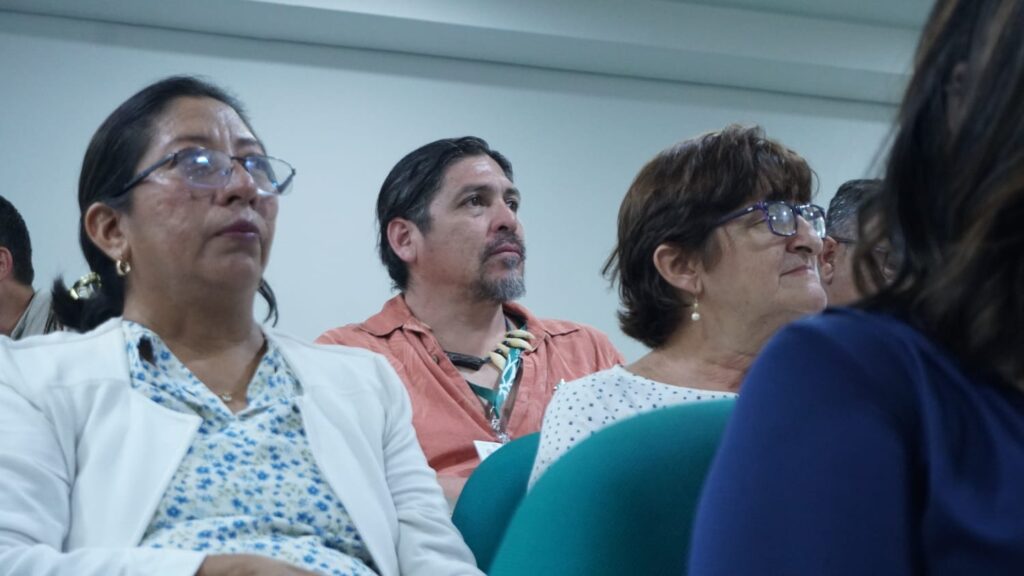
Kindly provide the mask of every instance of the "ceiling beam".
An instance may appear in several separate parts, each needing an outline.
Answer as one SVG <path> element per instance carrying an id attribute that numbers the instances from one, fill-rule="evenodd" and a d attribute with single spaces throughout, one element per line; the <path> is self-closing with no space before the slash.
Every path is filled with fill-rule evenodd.
<path id="1" fill-rule="evenodd" d="M 0 10 L 280 41 L 399 52 L 628 77 L 701 84 L 891 104 L 900 100 L 918 31 L 911 29 L 734 8 L 647 0 L 515 0 L 397 0 L 386 2 L 359 0 L 178 0 L 174 2 L 123 0 L 0 0 Z"/>

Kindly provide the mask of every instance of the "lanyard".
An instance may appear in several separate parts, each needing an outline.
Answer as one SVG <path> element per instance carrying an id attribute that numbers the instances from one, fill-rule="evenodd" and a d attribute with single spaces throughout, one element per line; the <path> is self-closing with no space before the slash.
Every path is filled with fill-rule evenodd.
<path id="1" fill-rule="evenodd" d="M 522 350 L 517 348 L 511 348 L 505 365 L 501 372 L 499 384 L 496 391 L 467 381 L 473 393 L 486 402 L 494 412 L 501 413 L 503 406 L 515 387 L 517 374 L 521 358 Z"/>
<path id="2" fill-rule="evenodd" d="M 500 381 L 496 391 L 467 381 L 472 391 L 487 404 L 491 427 L 501 444 L 506 444 L 510 439 L 505 429 L 510 410 L 504 410 L 507 398 L 515 391 L 517 385 L 516 378 L 521 361 L 521 355 L 523 351 L 517 348 L 510 348 L 507 360 L 501 372 Z"/>
<path id="3" fill-rule="evenodd" d="M 467 381 L 473 393 L 487 405 L 491 427 L 502 444 L 508 442 L 509 437 L 505 430 L 510 410 L 505 410 L 508 398 L 514 393 L 517 386 L 517 376 L 522 361 L 521 356 L 525 350 L 515 346 L 506 346 L 507 352 L 504 364 L 501 368 L 500 379 L 497 388 L 493 390 Z M 450 357 L 457 356 L 459 360 L 465 360 L 459 355 L 448 354 Z M 525 332 L 525 325 L 521 330 Z"/>

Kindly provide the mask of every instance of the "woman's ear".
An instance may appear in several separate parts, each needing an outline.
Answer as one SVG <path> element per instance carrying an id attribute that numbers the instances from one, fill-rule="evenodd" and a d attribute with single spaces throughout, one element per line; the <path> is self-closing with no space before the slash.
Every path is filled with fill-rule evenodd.
<path id="1" fill-rule="evenodd" d="M 658 246 L 653 255 L 653 263 L 658 272 L 666 282 L 678 289 L 694 295 L 700 295 L 702 288 L 702 282 L 703 264 L 699 254 L 684 250 L 677 246 L 665 243 Z"/>
<path id="2" fill-rule="evenodd" d="M 422 236 L 418 227 L 412 222 L 403 218 L 393 218 L 387 225 L 386 234 L 387 240 L 391 248 L 400 259 L 407 264 L 413 263 L 416 259 L 417 253 L 417 249 L 419 244 L 418 239 Z"/>
<path id="3" fill-rule="evenodd" d="M 89 207 L 83 217 L 83 223 L 86 234 L 98 248 L 112 260 L 128 260 L 130 253 L 130 248 L 128 239 L 123 229 L 123 214 L 103 203 L 97 201 Z"/>

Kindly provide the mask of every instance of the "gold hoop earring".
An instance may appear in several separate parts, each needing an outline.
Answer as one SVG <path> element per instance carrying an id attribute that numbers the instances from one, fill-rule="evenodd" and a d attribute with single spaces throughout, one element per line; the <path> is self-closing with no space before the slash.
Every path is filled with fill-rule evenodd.
<path id="1" fill-rule="evenodd" d="M 691 319 L 694 323 L 698 321 L 702 318 L 699 312 L 699 302 L 695 296 L 693 304 L 693 310 L 690 316 Z"/>
<path id="2" fill-rule="evenodd" d="M 126 260 L 122 260 L 118 259 L 115 265 L 116 272 L 118 276 L 123 277 L 127 276 L 130 272 L 132 268 L 130 263 Z"/>

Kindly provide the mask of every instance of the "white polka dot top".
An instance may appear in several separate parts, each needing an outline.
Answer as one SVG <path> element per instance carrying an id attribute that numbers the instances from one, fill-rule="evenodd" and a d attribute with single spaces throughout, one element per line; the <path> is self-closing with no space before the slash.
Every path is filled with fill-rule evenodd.
<path id="1" fill-rule="evenodd" d="M 664 407 L 693 402 L 737 397 L 735 393 L 709 391 L 666 384 L 638 376 L 617 365 L 609 369 L 560 385 L 545 412 L 538 451 L 529 481 L 530 489 L 547 468 L 573 446 L 602 428 L 620 420 Z"/>

